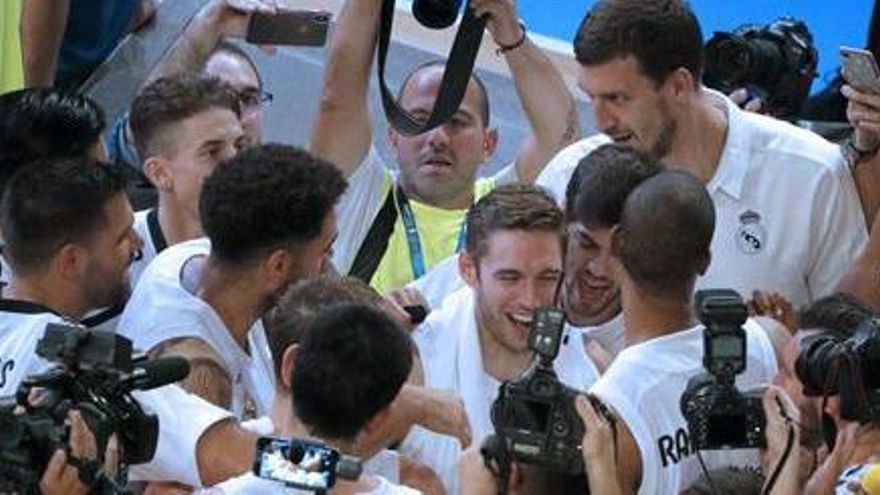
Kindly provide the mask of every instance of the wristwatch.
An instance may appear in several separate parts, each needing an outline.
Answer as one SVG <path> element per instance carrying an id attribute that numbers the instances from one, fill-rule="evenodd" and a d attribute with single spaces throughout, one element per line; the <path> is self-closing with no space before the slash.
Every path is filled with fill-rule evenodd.
<path id="1" fill-rule="evenodd" d="M 841 143 L 841 151 L 847 163 L 851 168 L 855 168 L 860 163 L 866 159 L 876 154 L 880 148 L 880 145 L 874 147 L 873 149 L 865 150 L 858 148 L 855 143 L 855 133 L 853 133 Z"/>

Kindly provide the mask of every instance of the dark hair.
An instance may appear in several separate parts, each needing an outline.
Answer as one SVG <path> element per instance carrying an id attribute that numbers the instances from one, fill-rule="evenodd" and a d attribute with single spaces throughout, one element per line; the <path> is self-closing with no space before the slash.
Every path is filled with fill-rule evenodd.
<path id="1" fill-rule="evenodd" d="M 276 377 L 281 377 L 281 365 L 284 352 L 290 345 L 300 342 L 304 331 L 316 314 L 325 308 L 336 303 L 359 303 L 377 306 L 382 300 L 381 295 L 360 279 L 349 277 L 322 276 L 317 278 L 304 280 L 294 284 L 279 298 L 274 307 L 264 315 L 263 320 L 275 368 Z"/>
<path id="2" fill-rule="evenodd" d="M 715 224 L 715 210 L 711 199 L 703 184 L 691 174 L 681 171 L 667 170 L 643 181 L 627 198 L 621 215 L 619 244 L 615 250 L 626 271 L 639 287 L 655 294 L 691 297 L 689 290 L 699 272 L 707 266 L 710 258 L 710 246 Z"/>
<path id="3" fill-rule="evenodd" d="M 86 158 L 68 159 L 37 161 L 33 166 L 24 167 L 12 177 L 4 194 L 0 208 L 0 225 L 5 243 L 3 254 L 15 273 L 26 274 L 41 270 L 48 264 L 56 251 L 66 244 L 86 241 L 104 226 L 106 220 L 104 209 L 107 202 L 118 194 L 124 194 L 126 186 L 124 176 L 114 165 L 104 164 Z"/>
<path id="4" fill-rule="evenodd" d="M 579 63 L 586 66 L 603 64 L 613 60 L 631 55 L 635 57 L 643 74 L 659 86 L 680 66 L 690 71 L 697 83 L 701 80 L 703 61 L 703 37 L 697 18 L 685 0 L 602 0 L 589 11 L 579 27 L 574 42 L 575 55 Z"/>
<path id="5" fill-rule="evenodd" d="M 248 261 L 264 249 L 312 240 L 319 235 L 327 217 L 346 188 L 346 181 L 335 166 L 296 147 L 278 144 L 267 144 L 249 148 L 219 165 L 205 181 L 200 198 L 200 215 L 203 227 L 212 245 L 212 257 L 235 263 Z"/>
<path id="6" fill-rule="evenodd" d="M 665 169 L 662 164 L 645 153 L 617 144 L 606 144 L 594 150 L 579 162 L 567 186 L 565 204 L 565 214 L 568 222 L 577 221 L 588 227 L 613 227 L 619 223 L 624 203 L 633 189 L 646 179 L 655 175 Z"/>
<path id="7" fill-rule="evenodd" d="M 239 58 L 248 64 L 251 68 L 256 76 L 258 83 L 258 89 L 263 89 L 263 81 L 260 72 L 255 63 L 248 53 L 240 46 L 228 40 L 222 39 L 217 45 L 209 57 L 210 58 L 219 53 L 226 53 Z"/>
<path id="8" fill-rule="evenodd" d="M 830 332 L 840 338 L 845 339 L 852 335 L 862 322 L 876 315 L 872 308 L 860 299 L 848 293 L 838 292 L 816 300 L 800 309 L 798 313 L 798 327 L 805 330 L 814 329 L 819 329 Z"/>
<path id="9" fill-rule="evenodd" d="M 346 303 L 329 306 L 316 314 L 304 333 L 295 361 L 293 383 L 295 413 L 311 433 L 325 439 L 353 439 L 368 421 L 395 399 L 410 373 L 413 361 L 413 345 L 408 334 L 390 317 L 380 310 L 368 305 Z"/>
<path id="10" fill-rule="evenodd" d="M 66 157 L 86 157 L 94 145 L 98 142 L 105 127 L 104 114 L 98 105 L 87 96 L 55 88 L 28 88 L 0 95 L 0 190 L 21 166 L 36 160 Z"/>
<path id="11" fill-rule="evenodd" d="M 153 156 L 173 153 L 175 147 L 169 133 L 165 132 L 168 127 L 207 110 L 215 108 L 227 108 L 240 117 L 240 104 L 238 94 L 232 86 L 215 77 L 183 73 L 154 81 L 143 89 L 132 102 L 129 123 L 138 152 L 144 159 Z"/>
<path id="12" fill-rule="evenodd" d="M 471 79 L 475 82 L 478 88 L 481 98 L 479 110 L 484 127 L 489 127 L 490 123 L 490 110 L 488 92 L 485 83 L 475 71 L 471 75 Z M 410 71 L 405 77 L 398 91 L 397 98 L 398 103 L 401 101 L 405 90 L 411 79 L 418 73 L 425 69 L 437 67 L 445 68 L 447 63 L 446 61 L 434 59 L 420 64 Z"/>
<path id="13" fill-rule="evenodd" d="M 540 230 L 558 233 L 563 244 L 565 236 L 565 225 L 562 212 L 552 197 L 544 190 L 535 186 L 519 184 L 501 185 L 483 197 L 469 209 L 466 218 L 467 239 L 466 250 L 469 255 L 477 260 L 486 254 L 488 237 L 494 232 L 500 230 Z"/>

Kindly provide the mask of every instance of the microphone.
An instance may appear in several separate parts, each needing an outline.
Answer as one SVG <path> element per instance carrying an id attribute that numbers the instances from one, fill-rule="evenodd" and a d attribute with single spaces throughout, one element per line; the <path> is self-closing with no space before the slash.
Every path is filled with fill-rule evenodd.
<path id="1" fill-rule="evenodd" d="M 120 384 L 125 390 L 147 390 L 174 383 L 186 377 L 191 369 L 188 360 L 182 357 L 175 356 L 149 360 L 145 362 L 123 380 Z"/>

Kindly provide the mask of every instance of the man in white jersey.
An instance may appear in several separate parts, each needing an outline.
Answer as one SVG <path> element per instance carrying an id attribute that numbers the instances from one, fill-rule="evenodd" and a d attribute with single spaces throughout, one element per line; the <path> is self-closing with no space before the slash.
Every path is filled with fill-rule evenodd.
<path id="1" fill-rule="evenodd" d="M 279 294 L 293 281 L 318 274 L 327 261 L 336 232 L 334 205 L 346 187 L 345 181 L 335 167 L 294 147 L 282 145 L 262 145 L 247 150 L 218 166 L 205 182 L 200 205 L 201 220 L 208 237 L 168 247 L 145 271 L 121 318 L 119 330 L 152 355 L 182 354 L 191 360 L 191 375 L 182 383 L 185 388 L 241 416 L 245 413 L 263 415 L 268 413 L 275 387 L 271 359 L 264 331 L 258 320 Z"/>
<path id="2" fill-rule="evenodd" d="M 36 163 L 19 171 L 9 184 L 1 207 L 0 223 L 5 241 L 4 255 L 13 268 L 13 275 L 0 303 L 0 368 L 2 372 L 1 396 L 13 395 L 24 377 L 45 371 L 51 364 L 35 355 L 37 342 L 43 335 L 47 323 L 76 323 L 93 308 L 110 306 L 125 299 L 129 289 L 127 269 L 140 243 L 132 228 L 133 219 L 130 206 L 124 192 L 124 180 L 115 169 L 89 160 L 77 159 Z M 133 467 L 132 478 L 174 480 L 192 485 L 211 484 L 247 470 L 253 461 L 255 438 L 238 427 L 236 422 L 228 421 L 229 413 L 214 407 L 174 385 L 155 390 L 136 393 L 136 399 L 158 415 L 160 427 L 156 454 L 150 463 Z"/>
<path id="3" fill-rule="evenodd" d="M 580 158 L 600 144 L 612 141 L 648 152 L 673 167 L 689 171 L 705 184 L 719 213 L 712 243 L 713 262 L 696 287 L 729 287 L 749 296 L 755 290 L 780 292 L 797 308 L 831 291 L 868 237 L 859 199 L 839 148 L 810 132 L 775 119 L 743 111 L 724 96 L 700 86 L 703 37 L 697 19 L 686 3 L 680 0 L 599 1 L 584 20 L 575 39 L 575 54 L 580 65 L 578 85 L 591 98 L 598 128 L 603 133 L 570 146 L 549 163 L 537 183 L 551 189 L 561 199 L 569 177 Z"/>
<path id="4" fill-rule="evenodd" d="M 527 343 L 535 308 L 555 305 L 555 296 L 562 274 L 564 239 L 563 213 L 546 193 L 532 186 L 509 185 L 499 187 L 478 201 L 467 215 L 468 238 L 466 248 L 459 258 L 459 270 L 468 285 L 446 298 L 440 308 L 434 310 L 414 334 L 425 368 L 425 380 L 428 387 L 450 389 L 462 395 L 474 439 L 481 439 L 494 431 L 490 418 L 490 409 L 502 382 L 515 379 L 533 363 L 534 355 Z M 560 378 L 570 386 L 583 391 L 597 379 L 598 372 L 586 354 L 579 338 L 567 338 L 554 365 Z M 415 457 L 437 471 L 449 491 L 455 492 L 455 471 L 459 448 L 455 440 L 434 438 Z"/>
<path id="5" fill-rule="evenodd" d="M 140 156 L 144 157 L 143 170 L 158 192 L 158 207 L 137 212 L 135 216 L 135 227 L 145 242 L 142 255 L 132 266 L 132 284 L 136 285 L 140 275 L 153 258 L 168 246 L 203 236 L 204 232 L 199 215 L 199 199 L 203 182 L 220 162 L 234 156 L 243 139 L 243 133 L 239 118 L 241 109 L 238 95 L 230 85 L 212 77 L 187 74 L 178 74 L 152 82 L 140 91 L 131 104 L 130 125 Z"/>
<path id="6" fill-rule="evenodd" d="M 425 274 L 438 262 L 459 251 L 463 244 L 462 225 L 467 208 L 498 183 L 518 181 L 531 184 L 548 159 L 579 136 L 579 125 L 573 99 L 556 67 L 529 38 L 525 27 L 518 19 L 515 2 L 508 0 L 476 0 L 468 4 L 477 16 L 486 18 L 488 30 L 509 67 L 531 128 L 513 164 L 491 179 L 476 180 L 478 168 L 492 157 L 499 139 L 498 130 L 490 127 L 488 93 L 476 74 L 471 80 L 458 110 L 446 124 L 412 137 L 389 128 L 388 137 L 399 173 L 394 177 L 372 145 L 368 89 L 376 44 L 382 2 L 378 0 L 352 0 L 345 3 L 330 47 L 322 98 L 310 143 L 311 151 L 339 166 L 352 185 L 340 205 L 340 237 L 335 248 L 334 263 L 342 273 L 360 277 L 385 294 Z M 405 77 L 397 97 L 400 106 L 417 119 L 426 119 L 431 114 L 444 72 L 443 61 L 422 64 Z"/>
<path id="7" fill-rule="evenodd" d="M 675 494 L 695 481 L 699 473 L 697 461 L 688 439 L 687 427 L 680 410 L 680 397 L 690 378 L 703 372 L 703 327 L 696 323 L 692 308 L 695 278 L 706 269 L 710 261 L 709 245 L 713 234 L 715 216 L 711 198 L 697 179 L 684 171 L 664 171 L 642 181 L 626 199 L 619 224 L 598 239 L 600 261 L 620 284 L 627 347 L 621 351 L 591 391 L 611 408 L 619 418 L 620 476 L 622 489 L 643 494 Z M 776 358 L 773 345 L 763 328 L 750 319 L 744 327 L 747 335 L 747 369 L 737 380 L 738 387 L 751 387 L 770 382 L 776 372 Z M 579 195 L 576 201 L 576 210 L 590 199 Z"/>

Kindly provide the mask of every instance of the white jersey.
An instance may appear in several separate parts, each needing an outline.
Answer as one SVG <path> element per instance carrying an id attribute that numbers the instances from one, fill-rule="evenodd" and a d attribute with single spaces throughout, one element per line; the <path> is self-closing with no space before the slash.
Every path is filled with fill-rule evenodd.
<path id="1" fill-rule="evenodd" d="M 202 434 L 213 424 L 229 417 L 229 413 L 175 386 L 166 386 L 154 390 L 134 392 L 133 395 L 145 409 L 154 413 L 159 419 L 159 431 L 157 447 L 153 459 L 147 464 L 132 466 L 130 475 L 133 480 L 172 480 L 192 486 L 201 486 L 197 462 L 197 443 Z M 14 395 L 20 382 L 29 375 L 45 372 L 54 365 L 36 355 L 37 341 L 44 336 L 46 325 L 50 323 L 71 324 L 50 309 L 34 303 L 10 300 L 0 300 L 0 396 Z"/>
<path id="2" fill-rule="evenodd" d="M 500 383 L 485 372 L 482 360 L 480 338 L 477 325 L 474 293 L 470 287 L 465 287 L 446 298 L 441 307 L 431 312 L 426 320 L 413 334 L 425 367 L 425 387 L 452 390 L 461 394 L 469 420 L 473 438 L 481 439 L 494 431 L 490 417 L 491 406 L 497 397 Z M 421 444 L 413 454 L 416 459 L 435 470 L 450 493 L 456 493 L 458 457 L 460 453 L 460 446 L 457 440 L 422 431 L 419 435 L 425 435 L 424 442 L 410 442 Z M 581 338 L 577 335 L 573 338 L 565 337 L 554 366 L 561 381 L 576 389 L 585 390 L 599 378 L 598 370 L 586 354 Z"/>
<path id="3" fill-rule="evenodd" d="M 838 147 L 813 133 L 781 121 L 741 110 L 726 97 L 710 90 L 704 90 L 725 109 L 728 119 L 728 132 L 717 169 L 707 188 L 716 208 L 716 225 L 711 245 L 712 262 L 706 274 L 697 280 L 697 288 L 733 288 L 748 298 L 754 290 L 778 291 L 799 307 L 834 291 L 837 283 L 867 240 L 867 230 L 855 185 Z M 564 201 L 567 184 L 580 159 L 599 146 L 611 142 L 607 136 L 597 135 L 569 146 L 554 157 L 535 182 L 551 190 L 559 202 Z"/>
<path id="4" fill-rule="evenodd" d="M 232 411 L 241 418 L 248 398 L 253 400 L 257 415 L 266 415 L 270 411 L 275 388 L 273 365 L 264 328 L 259 320 L 248 333 L 248 353 L 235 341 L 221 318 L 209 304 L 183 287 L 180 277 L 185 264 L 194 258 L 206 256 L 210 253 L 210 242 L 203 238 L 177 244 L 164 250 L 144 272 L 127 305 L 120 321 L 120 332 L 132 339 L 138 348 L 149 350 L 168 340 L 186 337 L 201 339 L 211 346 L 221 359 L 225 369 L 229 374 L 233 389 Z"/>
<path id="5" fill-rule="evenodd" d="M 585 338 L 594 340 L 600 344 L 604 350 L 608 352 L 613 358 L 625 348 L 625 332 L 623 316 L 622 312 L 607 322 L 596 326 L 579 328 L 572 326 L 571 332 L 580 331 Z"/>
<path id="6" fill-rule="evenodd" d="M 625 348 L 616 358 L 590 391 L 614 410 L 629 428 L 639 449 L 642 468 L 640 495 L 675 494 L 696 481 L 700 472 L 698 462 L 690 446 L 687 426 L 680 409 L 680 398 L 691 378 L 704 372 L 703 361 L 703 326 L 698 326 L 690 329 L 662 336 Z M 773 346 L 765 331 L 750 318 L 744 326 L 747 336 L 747 367 L 745 372 L 737 377 L 737 386 L 743 390 L 771 383 L 778 370 Z M 700 452 L 712 467 L 720 467 L 710 460 L 715 452 Z"/>

